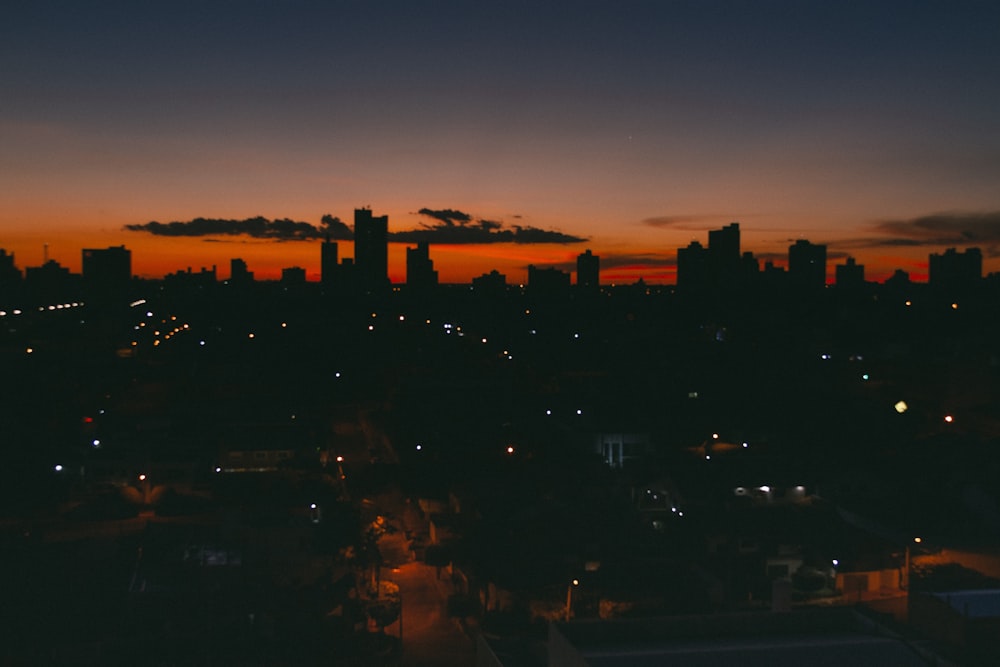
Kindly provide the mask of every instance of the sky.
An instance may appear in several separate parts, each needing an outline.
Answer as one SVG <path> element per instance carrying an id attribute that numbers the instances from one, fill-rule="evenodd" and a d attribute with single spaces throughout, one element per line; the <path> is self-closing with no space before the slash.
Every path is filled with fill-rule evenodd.
<path id="1" fill-rule="evenodd" d="M 19 268 L 41 265 L 45 256 L 79 272 L 82 248 L 124 245 L 132 251 L 133 274 L 148 277 L 215 264 L 225 278 L 231 258 L 241 257 L 260 278 L 277 277 L 283 267 L 302 266 L 311 280 L 319 278 L 319 238 L 325 230 L 339 233 L 340 257 L 353 257 L 350 229 L 356 207 L 389 217 L 391 279 L 405 283 L 405 248 L 424 238 L 442 282 L 464 282 L 496 268 L 514 283 L 526 280 L 528 264 L 574 270 L 576 256 L 588 249 L 601 257 L 601 282 L 674 283 L 676 250 L 733 221 L 740 222 L 743 249 L 781 266 L 797 238 L 827 245 L 829 272 L 849 255 L 865 266 L 867 279 L 881 281 L 899 268 L 924 281 L 930 252 L 981 247 L 985 272 L 1000 271 L 1000 6 L 994 2 L 713 1 L 439 2 L 179 1 L 175 2 L 12 1 L 0 22 L 0 247 L 14 253 Z"/>

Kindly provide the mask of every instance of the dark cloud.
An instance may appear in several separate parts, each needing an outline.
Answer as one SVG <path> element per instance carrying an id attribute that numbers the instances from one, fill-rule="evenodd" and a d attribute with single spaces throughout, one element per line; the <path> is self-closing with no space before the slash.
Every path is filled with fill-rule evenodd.
<path id="1" fill-rule="evenodd" d="M 970 244 L 1000 244 L 1000 211 L 979 213 L 939 213 L 910 219 L 881 221 L 875 226 L 880 232 L 927 245 Z"/>
<path id="2" fill-rule="evenodd" d="M 159 236 L 186 237 L 217 236 L 245 236 L 253 238 L 280 241 L 289 241 L 310 240 L 322 238 L 329 234 L 331 238 L 342 239 L 354 238 L 348 227 L 337 218 L 329 215 L 324 215 L 320 227 L 309 223 L 287 219 L 277 219 L 271 220 L 260 216 L 241 220 L 198 218 L 189 221 L 164 223 L 153 221 L 146 223 L 125 225 L 124 229 L 128 231 L 144 232 Z"/>
<path id="3" fill-rule="evenodd" d="M 477 219 L 465 212 L 449 209 L 438 210 L 423 208 L 417 212 L 436 221 L 429 224 L 422 224 L 421 228 L 389 233 L 390 240 L 394 242 L 409 243 L 424 241 L 431 243 L 460 245 L 504 243 L 531 244 L 570 244 L 586 242 L 588 238 L 575 236 L 556 231 L 521 225 L 513 225 L 508 228 L 502 222 L 484 219 Z"/>
<path id="4" fill-rule="evenodd" d="M 163 223 L 155 221 L 139 224 L 128 224 L 123 228 L 128 231 L 143 232 L 159 236 L 186 237 L 235 237 L 240 236 L 266 240 L 281 241 L 311 240 L 329 238 L 333 240 L 354 240 L 353 230 L 337 217 L 327 214 L 322 216 L 320 225 L 286 219 L 249 218 L 244 220 L 197 218 L 189 221 Z M 586 238 L 524 225 L 513 225 L 508 228 L 501 221 L 478 219 L 461 211 L 449 209 L 436 210 L 424 208 L 418 212 L 434 221 L 417 229 L 389 233 L 389 242 L 408 243 L 423 241 L 430 243 L 462 245 L 504 243 L 533 244 L 569 244 L 586 242 Z"/>
<path id="5" fill-rule="evenodd" d="M 417 212 L 422 215 L 437 219 L 448 226 L 452 226 L 456 224 L 463 225 L 469 223 L 473 217 L 466 213 L 457 210 L 449 209 L 436 210 L 427 208 L 422 208 Z"/>
<path id="6" fill-rule="evenodd" d="M 324 237 L 328 237 L 332 240 L 353 240 L 354 236 L 352 229 L 338 217 L 326 214 L 321 217 L 321 224 Z"/>
<path id="7" fill-rule="evenodd" d="M 1000 211 L 978 213 L 945 212 L 907 219 L 885 220 L 874 223 L 873 230 L 886 236 L 849 239 L 831 242 L 831 246 L 848 250 L 875 248 L 906 248 L 919 247 L 938 248 L 944 246 L 958 247 L 967 246 L 979 246 L 987 256 L 1000 256 Z"/>

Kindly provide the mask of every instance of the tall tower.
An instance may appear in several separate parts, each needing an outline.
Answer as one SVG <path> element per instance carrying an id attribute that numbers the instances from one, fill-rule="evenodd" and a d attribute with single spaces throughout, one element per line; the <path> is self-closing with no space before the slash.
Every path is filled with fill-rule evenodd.
<path id="1" fill-rule="evenodd" d="M 388 249 L 387 238 L 388 216 L 373 216 L 370 208 L 355 209 L 354 235 L 355 239 L 355 265 L 362 289 L 369 291 L 381 291 L 388 286 Z"/>
<path id="2" fill-rule="evenodd" d="M 738 222 L 734 222 L 718 230 L 710 230 L 707 257 L 711 273 L 711 281 L 714 287 L 727 291 L 736 288 L 741 281 L 740 271 L 741 265 L 740 242 L 740 231 Z"/>
<path id="3" fill-rule="evenodd" d="M 599 256 L 593 255 L 589 248 L 585 252 L 577 256 L 577 286 L 588 291 L 597 291 L 599 288 L 599 264 L 600 260 Z"/>
<path id="4" fill-rule="evenodd" d="M 329 234 L 323 242 L 321 248 L 321 284 L 326 287 L 334 285 L 339 260 L 338 251 L 338 244 L 330 240 Z"/>

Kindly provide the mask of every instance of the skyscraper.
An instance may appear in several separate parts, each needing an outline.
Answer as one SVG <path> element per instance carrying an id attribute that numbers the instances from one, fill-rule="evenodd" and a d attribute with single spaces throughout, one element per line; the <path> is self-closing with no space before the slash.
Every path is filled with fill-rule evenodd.
<path id="1" fill-rule="evenodd" d="M 806 240 L 799 239 L 789 249 L 789 281 L 793 288 L 809 290 L 824 289 L 826 282 L 826 263 L 827 249 L 825 245 L 813 244 Z"/>
<path id="2" fill-rule="evenodd" d="M 728 267 L 736 266 L 740 258 L 740 231 L 738 222 L 734 222 L 720 229 L 709 231 L 709 253 L 713 263 L 719 266 Z"/>
<path id="3" fill-rule="evenodd" d="M 718 230 L 710 230 L 707 257 L 710 273 L 710 280 L 713 286 L 723 292 L 729 292 L 740 285 L 741 256 L 740 251 L 740 231 L 738 222 L 734 222 Z"/>
<path id="4" fill-rule="evenodd" d="M 704 290 L 707 286 L 708 273 L 707 268 L 707 250 L 697 241 L 692 241 L 688 246 L 677 250 L 677 275 L 676 282 L 678 290 L 684 292 L 694 292 Z"/>
<path id="5" fill-rule="evenodd" d="M 600 260 L 599 256 L 593 255 L 589 248 L 585 252 L 577 256 L 577 286 L 588 291 L 596 291 L 599 287 L 599 264 Z"/>
<path id="6" fill-rule="evenodd" d="M 388 247 L 387 238 L 388 216 L 373 216 L 370 208 L 355 209 L 354 235 L 355 239 L 355 264 L 361 288 L 369 292 L 380 292 L 389 286 L 388 271 Z"/>
<path id="7" fill-rule="evenodd" d="M 328 235 L 321 245 L 321 282 L 325 288 L 335 285 L 338 268 L 339 257 L 338 244 L 330 240 Z"/>

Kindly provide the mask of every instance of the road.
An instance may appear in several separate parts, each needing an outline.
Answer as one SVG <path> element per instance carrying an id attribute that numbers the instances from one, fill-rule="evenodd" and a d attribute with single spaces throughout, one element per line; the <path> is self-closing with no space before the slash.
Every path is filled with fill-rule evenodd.
<path id="1" fill-rule="evenodd" d="M 387 565 L 382 576 L 399 584 L 402 604 L 401 629 L 399 621 L 387 627 L 385 633 L 399 637 L 402 631 L 402 658 L 400 664 L 406 667 L 468 667 L 475 664 L 475 644 L 459 625 L 456 619 L 450 618 L 447 612 L 448 596 L 453 590 L 448 573 L 443 571 L 439 580 L 436 568 L 414 560 L 403 530 L 381 538 L 379 546 Z M 424 522 L 413 507 L 396 494 L 388 494 L 377 499 L 377 504 L 397 517 L 407 530 L 420 532 Z"/>

